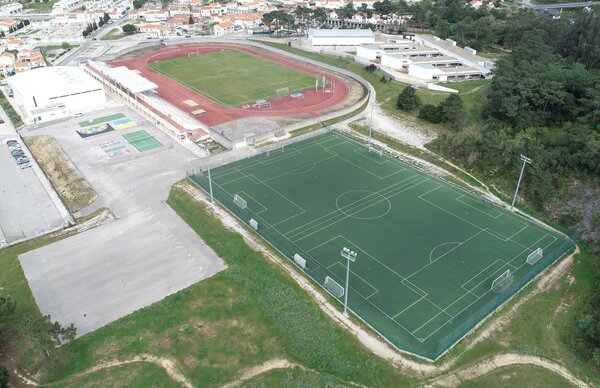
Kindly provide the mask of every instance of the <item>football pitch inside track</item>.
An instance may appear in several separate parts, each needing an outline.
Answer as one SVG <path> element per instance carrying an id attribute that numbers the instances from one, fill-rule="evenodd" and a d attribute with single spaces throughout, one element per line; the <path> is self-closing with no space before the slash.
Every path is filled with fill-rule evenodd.
<path id="1" fill-rule="evenodd" d="M 572 242 L 566 237 L 498 206 L 489 203 L 472 194 L 394 158 L 372 152 L 364 145 L 336 132 L 331 132 L 260 155 L 212 169 L 212 186 L 215 198 L 247 225 L 251 218 L 258 222 L 257 233 L 292 261 L 296 253 L 306 260 L 305 273 L 322 286 L 327 276 L 343 287 L 346 275 L 346 260 L 340 256 L 341 249 L 348 248 L 357 253 L 356 261 L 351 264 L 348 298 L 349 308 L 361 319 L 398 348 L 431 359 L 436 359 L 503 302 L 573 246 Z M 192 175 L 191 180 L 208 192 L 208 173 Z M 543 248 L 543 258 L 532 264 L 526 262 L 527 257 L 538 248 Z M 492 283 L 509 269 L 509 275 L 501 287 L 492 288 Z M 235 194 L 246 202 L 246 208 L 233 202 Z"/>
<path id="2" fill-rule="evenodd" d="M 225 106 L 238 106 L 248 103 L 253 103 L 258 100 L 271 98 L 277 96 L 277 89 L 288 88 L 289 93 L 298 92 L 315 87 L 316 82 L 323 83 L 313 75 L 301 71 L 247 52 L 231 49 L 199 54 L 199 55 L 152 62 L 147 66 L 158 71 L 197 92 Z"/>

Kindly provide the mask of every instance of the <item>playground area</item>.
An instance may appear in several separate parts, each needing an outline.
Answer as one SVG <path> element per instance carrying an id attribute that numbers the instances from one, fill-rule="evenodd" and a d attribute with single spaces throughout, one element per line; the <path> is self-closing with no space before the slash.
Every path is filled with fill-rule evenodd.
<path id="1" fill-rule="evenodd" d="M 211 169 L 212 191 L 218 201 L 342 303 L 347 295 L 349 310 L 399 349 L 433 360 L 439 357 L 492 312 L 573 246 L 568 237 L 480 198 L 450 183 L 336 132 L 330 132 L 246 159 Z M 205 171 L 189 177 L 197 185 L 210 193 L 209 174 Z M 349 254 L 349 290 L 345 295 L 346 275 Z"/>

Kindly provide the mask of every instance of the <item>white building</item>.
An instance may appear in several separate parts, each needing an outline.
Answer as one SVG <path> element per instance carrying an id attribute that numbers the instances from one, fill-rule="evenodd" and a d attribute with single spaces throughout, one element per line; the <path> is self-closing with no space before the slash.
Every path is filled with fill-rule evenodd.
<path id="1" fill-rule="evenodd" d="M 343 50 L 353 50 L 358 45 L 370 43 L 374 43 L 375 39 L 374 33 L 369 29 L 309 29 L 309 41 L 313 47 L 331 47 L 335 49 L 339 48 Z"/>
<path id="2" fill-rule="evenodd" d="M 228 22 L 221 22 L 223 23 L 219 23 L 214 26 L 214 35 L 217 36 L 221 36 L 229 34 L 235 32 L 235 27 L 234 23 Z"/>
<path id="3" fill-rule="evenodd" d="M 77 112 L 93 110 L 104 106 L 106 102 L 104 87 L 78 67 L 70 67 L 60 66 L 58 67 L 46 67 L 32 70 L 17 74 L 7 80 L 9 85 L 12 90 L 16 103 L 19 107 L 23 116 L 23 121 L 29 124 L 62 118 Z"/>
<path id="4" fill-rule="evenodd" d="M 84 0 L 60 0 L 53 5 L 52 14 L 65 14 L 71 12 L 84 6 L 85 2 Z"/>
<path id="5" fill-rule="evenodd" d="M 7 18 L 21 13 L 23 9 L 23 5 L 22 4 L 17 2 L 18 3 L 12 3 L 4 5 L 0 8 L 0 17 Z"/>

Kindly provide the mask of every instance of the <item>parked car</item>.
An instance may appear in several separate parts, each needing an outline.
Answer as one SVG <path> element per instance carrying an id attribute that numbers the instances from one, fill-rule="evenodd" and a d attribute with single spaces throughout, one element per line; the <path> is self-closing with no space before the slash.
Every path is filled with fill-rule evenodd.
<path id="1" fill-rule="evenodd" d="M 26 157 L 20 157 L 16 159 L 16 162 L 20 165 L 25 164 L 30 162 L 28 158 Z"/>
<path id="2" fill-rule="evenodd" d="M 7 146 L 12 147 L 10 146 L 18 145 L 18 142 L 15 140 L 6 140 L 6 142 Z"/>
<path id="3" fill-rule="evenodd" d="M 21 156 L 25 155 L 24 154 L 23 150 L 19 148 L 20 149 L 17 149 L 11 150 L 11 155 L 12 153 L 13 157 Z"/>
<path id="4" fill-rule="evenodd" d="M 4 120 L 0 118 L 0 124 L 2 124 L 6 122 Z"/>

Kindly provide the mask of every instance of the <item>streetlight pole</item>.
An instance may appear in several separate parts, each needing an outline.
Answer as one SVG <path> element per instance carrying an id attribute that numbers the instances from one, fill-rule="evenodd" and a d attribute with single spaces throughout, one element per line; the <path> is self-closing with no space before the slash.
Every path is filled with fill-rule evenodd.
<path id="1" fill-rule="evenodd" d="M 208 172 L 209 188 L 211 203 L 214 203 L 213 192 L 212 186 L 211 171 L 211 159 L 210 161 L 211 155 L 210 150 L 207 149 L 208 155 Z"/>
<path id="2" fill-rule="evenodd" d="M 520 159 L 523 162 L 519 177 L 516 188 L 511 205 L 511 211 L 513 210 L 516 200 L 521 181 L 524 173 L 524 169 L 526 165 L 526 164 L 530 164 L 532 163 L 532 159 L 527 157 L 521 154 Z"/>
<path id="3" fill-rule="evenodd" d="M 343 314 L 347 316 L 347 310 L 348 296 L 349 284 L 350 262 L 356 262 L 357 253 L 345 247 L 341 250 L 341 256 L 347 260 L 347 264 L 346 279 L 344 297 L 344 309 Z"/>

